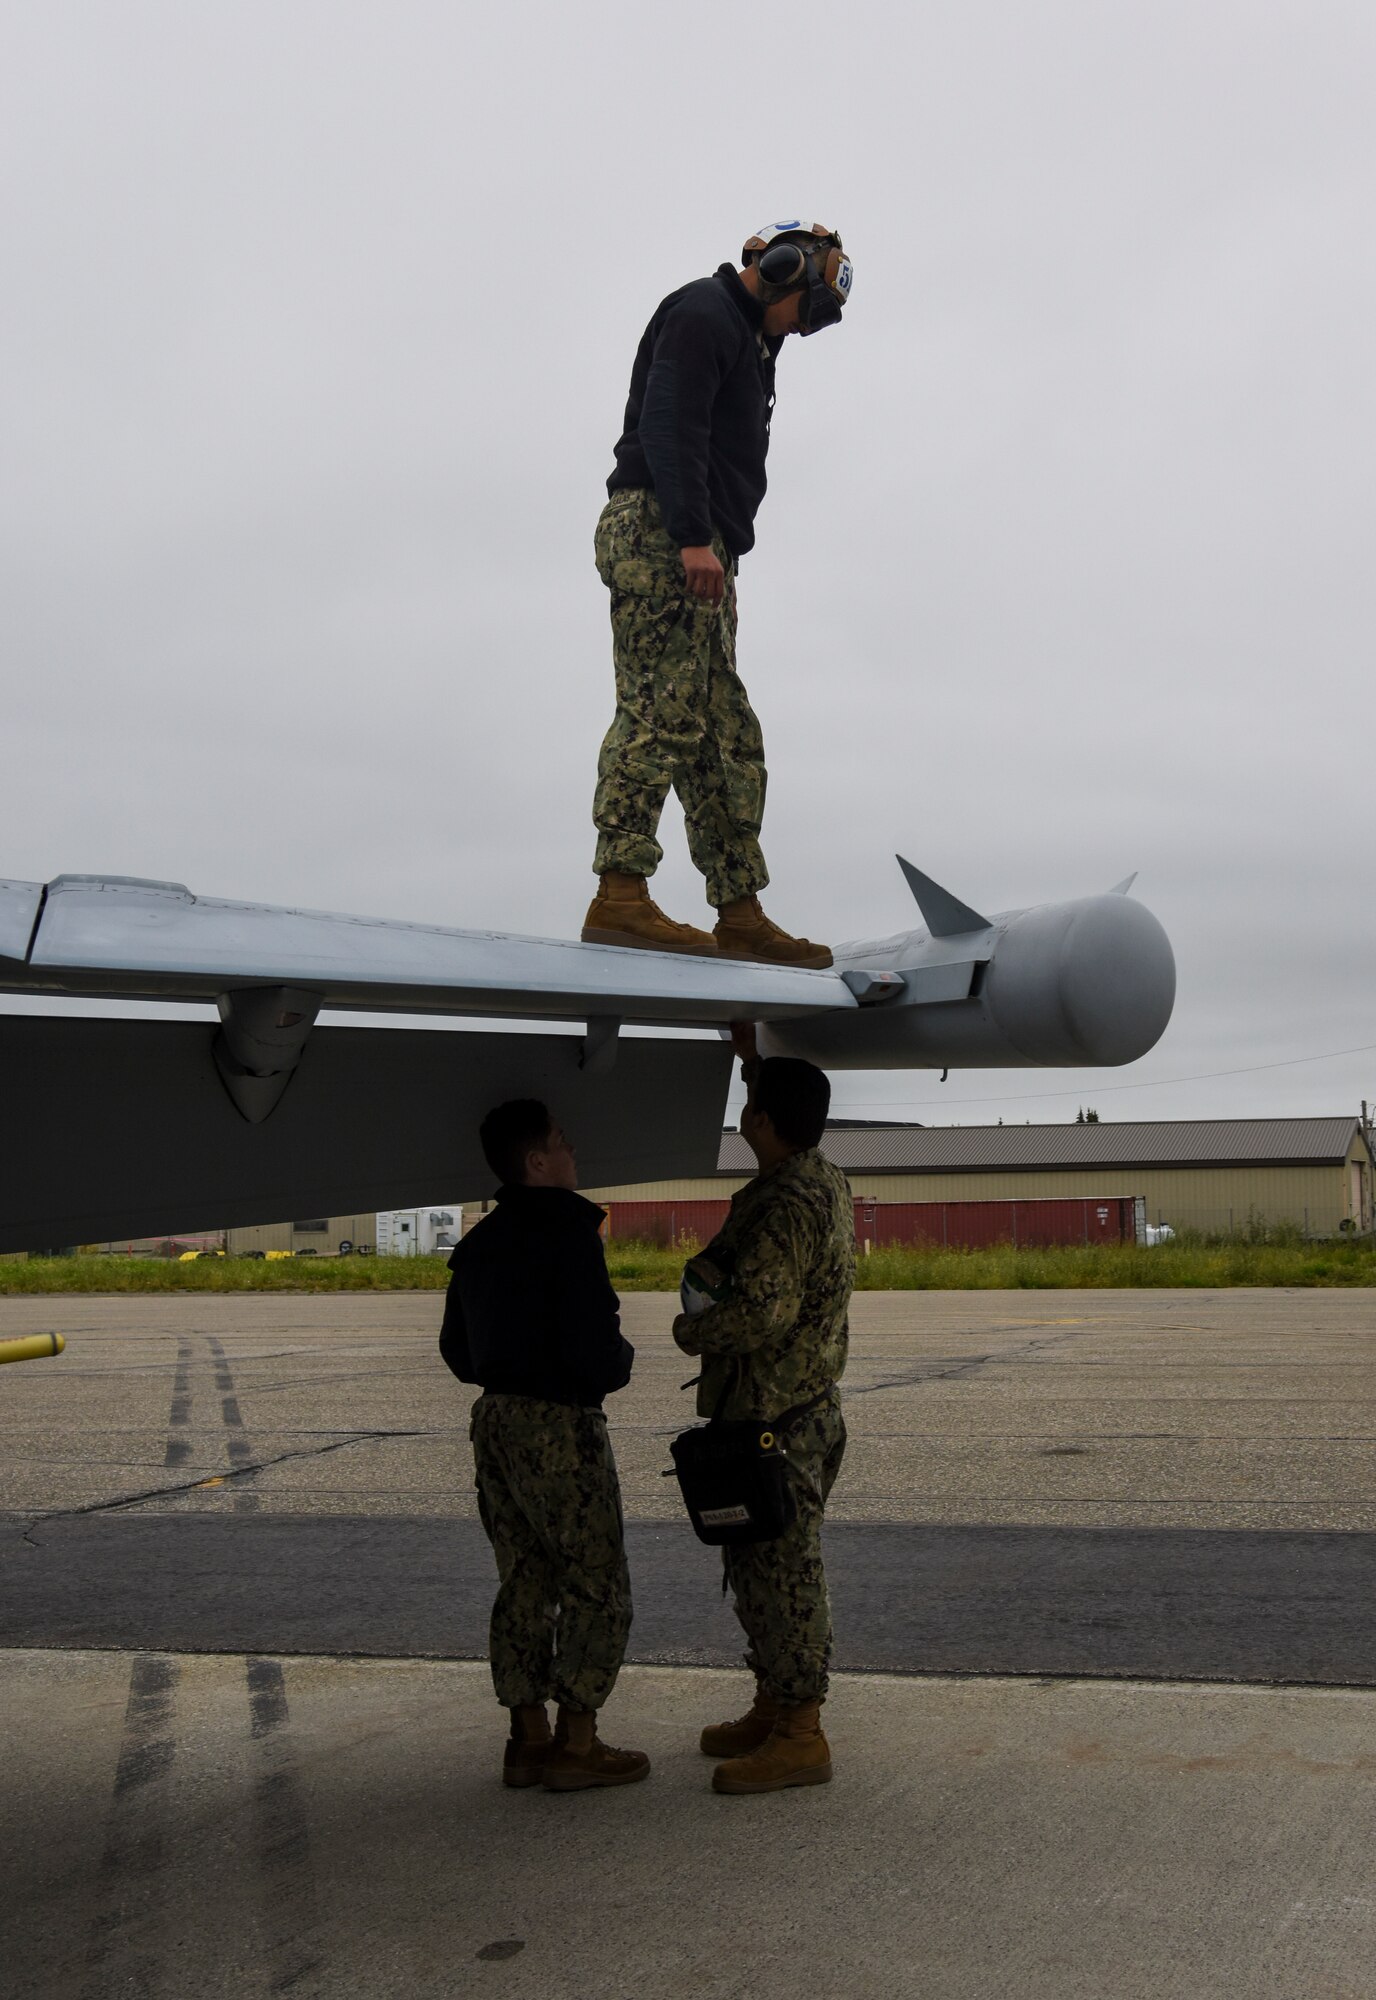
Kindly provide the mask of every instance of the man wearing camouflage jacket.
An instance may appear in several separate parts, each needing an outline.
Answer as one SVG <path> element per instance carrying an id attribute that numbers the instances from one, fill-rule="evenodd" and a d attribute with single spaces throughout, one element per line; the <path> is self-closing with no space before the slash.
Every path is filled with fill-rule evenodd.
<path id="1" fill-rule="evenodd" d="M 811 1064 L 786 1058 L 757 1059 L 752 1030 L 735 1031 L 750 1095 L 740 1126 L 760 1164 L 759 1175 L 735 1196 L 724 1228 L 689 1267 L 717 1302 L 674 1320 L 674 1338 L 684 1353 L 702 1356 L 698 1414 L 767 1421 L 809 1404 L 784 1435 L 798 1515 L 777 1540 L 724 1549 L 726 1574 L 748 1642 L 746 1661 L 756 1675 L 755 1703 L 745 1717 L 702 1731 L 701 1748 L 720 1761 L 712 1780 L 718 1792 L 759 1792 L 828 1781 L 832 1762 L 818 1712 L 827 1692 L 832 1631 L 820 1539 L 825 1503 L 841 1467 L 846 1435 L 837 1385 L 845 1367 L 855 1262 L 853 1203 L 846 1177 L 818 1150 L 831 1095 L 826 1077 Z"/>

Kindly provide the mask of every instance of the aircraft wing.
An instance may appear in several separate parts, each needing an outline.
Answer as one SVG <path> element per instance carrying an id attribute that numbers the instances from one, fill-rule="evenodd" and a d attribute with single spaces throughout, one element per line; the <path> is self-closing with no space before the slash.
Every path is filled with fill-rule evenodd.
<path id="1" fill-rule="evenodd" d="M 1110 893 L 988 917 L 904 862 L 925 927 L 837 950 L 838 967 L 817 971 L 402 923 L 199 897 L 180 884 L 67 874 L 48 884 L 0 881 L 0 993 L 215 1004 L 219 1024 L 0 1016 L 5 1123 L 0 1155 L 0 1250 L 458 1199 L 491 1186 L 474 1138 L 482 1111 L 507 1096 L 542 1096 L 580 1139 L 580 1168 L 588 1186 L 696 1177 L 714 1170 L 731 1063 L 724 1042 L 623 1037 L 624 1024 L 711 1030 L 743 1018 L 760 1024 L 762 1052 L 798 1054 L 830 1068 L 1086 1066 L 1131 1062 L 1155 1044 L 1169 1021 L 1175 993 L 1174 957 L 1162 925 L 1118 884 Z M 321 1009 L 495 1017 L 516 1025 L 492 1033 L 315 1027 Z M 582 1033 L 537 1034 L 531 1023 L 578 1022 Z"/>
<path id="2" fill-rule="evenodd" d="M 716 1164 L 732 1060 L 724 1041 L 621 1037 L 622 1023 L 720 1028 L 735 1018 L 786 1019 L 858 1007 L 842 975 L 385 921 L 197 897 L 180 884 L 68 875 L 47 884 L 0 882 L 0 993 L 214 1003 L 221 1023 L 0 1015 L 0 1069 L 5 1077 L 5 1142 L 0 1151 L 0 1251 L 473 1198 L 493 1185 L 475 1139 L 482 1113 L 507 1096 L 543 1096 L 575 1139 L 586 1186 L 708 1175 Z M 579 1022 L 583 1034 L 314 1027 L 320 1008 L 503 1017 L 522 1022 Z"/>
<path id="3" fill-rule="evenodd" d="M 491 1193 L 494 1182 L 477 1146 L 477 1126 L 488 1108 L 512 1096 L 536 1096 L 549 1103 L 576 1145 L 581 1179 L 588 1186 L 707 1175 L 716 1167 L 731 1067 L 731 1049 L 720 1039 L 623 1038 L 604 1075 L 583 1067 L 580 1035 L 324 1026 L 313 1031 L 288 1088 L 266 1122 L 250 1123 L 235 1110 L 212 1061 L 213 1023 L 0 1015 L 0 1071 L 5 1077 L 4 1139 L 0 1149 L 0 1252 L 94 1242 L 475 1199 Z"/>
<path id="4" fill-rule="evenodd" d="M 630 1023 L 712 1027 L 737 1019 L 783 1019 L 856 1007 L 857 1001 L 841 974 L 372 919 L 200 897 L 179 884 L 69 874 L 47 884 L 0 882 L 0 990 L 35 994 L 217 1002 L 223 993 L 270 985 L 309 991 L 324 1008 L 581 1021 L 608 1016 Z"/>

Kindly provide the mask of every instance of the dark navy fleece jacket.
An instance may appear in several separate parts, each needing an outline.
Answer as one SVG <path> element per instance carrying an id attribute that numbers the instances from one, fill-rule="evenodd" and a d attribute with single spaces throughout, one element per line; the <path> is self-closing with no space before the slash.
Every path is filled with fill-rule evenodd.
<path id="1" fill-rule="evenodd" d="M 557 1188 L 501 1187 L 493 1210 L 465 1235 L 449 1259 L 451 1274 L 440 1341 L 441 1358 L 460 1379 L 491 1391 L 537 1398 L 572 1406 L 594 1407 L 629 1381 L 634 1351 L 620 1333 L 619 1301 L 607 1274 L 599 1229 L 605 1211 L 576 1193 Z"/>
<path id="2" fill-rule="evenodd" d="M 774 394 L 775 361 L 781 341 L 764 338 L 764 310 L 729 263 L 663 299 L 646 329 L 635 358 L 622 435 L 615 449 L 616 464 L 608 482 L 609 494 L 629 487 L 654 490 L 668 531 L 679 547 L 708 545 L 716 528 L 735 559 L 754 546 L 754 519 L 767 487 L 765 467 Z"/>

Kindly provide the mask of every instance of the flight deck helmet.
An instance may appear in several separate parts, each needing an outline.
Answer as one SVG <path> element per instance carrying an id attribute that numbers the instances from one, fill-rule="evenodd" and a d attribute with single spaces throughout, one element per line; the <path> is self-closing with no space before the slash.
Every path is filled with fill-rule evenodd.
<path id="1" fill-rule="evenodd" d="M 742 265 L 753 265 L 759 277 L 760 296 L 767 304 L 795 292 L 800 292 L 799 331 L 805 336 L 840 321 L 843 308 L 850 298 L 854 267 L 844 254 L 839 233 L 821 224 L 787 220 L 770 224 L 747 239 L 742 251 Z"/>

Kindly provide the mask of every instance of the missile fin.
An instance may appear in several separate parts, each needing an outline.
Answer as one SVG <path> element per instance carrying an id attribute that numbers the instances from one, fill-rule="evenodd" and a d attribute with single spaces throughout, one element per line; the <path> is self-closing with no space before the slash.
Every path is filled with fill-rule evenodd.
<path id="1" fill-rule="evenodd" d="M 1126 896 L 1135 882 L 1139 871 L 1134 871 L 1112 888 L 1108 893 L 1116 895 Z"/>
<path id="2" fill-rule="evenodd" d="M 932 937 L 946 937 L 989 928 L 990 920 L 962 902 L 899 855 L 896 858 Z"/>

